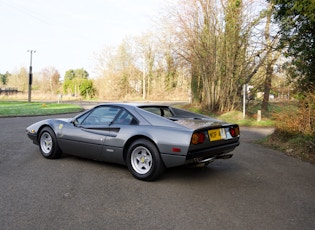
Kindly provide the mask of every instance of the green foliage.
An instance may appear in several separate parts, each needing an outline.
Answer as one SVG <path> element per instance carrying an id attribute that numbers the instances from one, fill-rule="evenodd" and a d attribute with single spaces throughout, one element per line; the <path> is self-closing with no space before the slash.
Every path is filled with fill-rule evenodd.
<path id="1" fill-rule="evenodd" d="M 79 78 L 88 79 L 89 75 L 87 71 L 82 68 L 81 69 L 77 69 L 75 70 L 71 69 L 67 71 L 66 72 L 64 78 L 66 80 L 73 80 L 75 78 Z"/>
<path id="2" fill-rule="evenodd" d="M 93 98 L 95 95 L 96 91 L 93 85 L 93 81 L 87 78 L 89 76 L 88 72 L 83 69 L 81 69 L 71 70 L 73 69 L 66 71 L 65 78 L 63 85 L 63 89 L 64 93 L 68 93 L 76 95 L 78 94 L 84 98 Z"/>
<path id="3" fill-rule="evenodd" d="M 0 74 L 0 82 L 3 84 L 1 85 L 5 85 L 7 80 L 4 74 Z"/>
<path id="4" fill-rule="evenodd" d="M 11 74 L 7 72 L 4 74 L 0 74 L 0 82 L 2 85 L 6 85 L 8 81 L 8 79 L 10 75 Z"/>
<path id="5" fill-rule="evenodd" d="M 80 94 L 82 97 L 87 98 L 93 98 L 95 95 L 96 90 L 95 89 L 93 86 L 93 81 L 88 79 L 83 79 L 81 82 L 80 87 L 79 85 Z"/>
<path id="6" fill-rule="evenodd" d="M 297 88 L 300 92 L 307 91 L 315 86 L 315 42 L 314 44 L 315 36 L 315 0 L 267 0 L 274 4 L 274 17 L 280 28 L 281 40 L 280 48 L 287 48 L 284 54 L 292 60 L 286 66 L 289 71 L 291 78 L 298 82 Z"/>

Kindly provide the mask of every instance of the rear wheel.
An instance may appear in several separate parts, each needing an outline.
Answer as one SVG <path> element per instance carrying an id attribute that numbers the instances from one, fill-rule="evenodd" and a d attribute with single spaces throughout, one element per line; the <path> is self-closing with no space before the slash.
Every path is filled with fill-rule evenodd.
<path id="1" fill-rule="evenodd" d="M 42 129 L 39 136 L 39 147 L 42 155 L 46 158 L 51 159 L 55 159 L 60 157 L 61 156 L 61 152 L 58 146 L 56 136 L 54 132 L 51 128 L 47 127 L 46 127 Z"/>
<path id="2" fill-rule="evenodd" d="M 150 141 L 146 139 L 139 139 L 132 143 L 128 150 L 127 157 L 127 166 L 132 175 L 138 179 L 148 181 L 152 181 L 158 178 L 163 172 L 165 168 L 160 156 L 159 152 L 154 144 Z"/>

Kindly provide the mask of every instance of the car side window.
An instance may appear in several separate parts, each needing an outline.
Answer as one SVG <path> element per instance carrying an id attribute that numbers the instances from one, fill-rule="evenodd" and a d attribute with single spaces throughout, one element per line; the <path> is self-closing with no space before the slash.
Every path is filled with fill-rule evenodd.
<path id="1" fill-rule="evenodd" d="M 131 114 L 127 111 L 126 110 L 122 110 L 120 114 L 117 117 L 114 122 L 114 124 L 130 125 L 134 125 L 138 123 L 137 121 L 132 114 Z"/>
<path id="2" fill-rule="evenodd" d="M 86 113 L 80 116 L 81 117 L 76 118 L 75 123 L 75 125 L 81 124 L 84 119 L 85 121 L 85 119 L 89 114 L 90 113 Z"/>
<path id="3" fill-rule="evenodd" d="M 118 107 L 105 106 L 101 106 L 96 108 L 85 118 L 81 124 L 82 125 L 108 125 L 113 122 L 114 119 L 117 115 L 121 109 Z"/>

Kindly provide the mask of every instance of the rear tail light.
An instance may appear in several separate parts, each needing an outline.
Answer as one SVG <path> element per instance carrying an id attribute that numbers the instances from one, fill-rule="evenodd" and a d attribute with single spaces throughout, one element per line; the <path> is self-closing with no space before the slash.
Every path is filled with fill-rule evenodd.
<path id="1" fill-rule="evenodd" d="M 239 136 L 240 133 L 239 128 L 240 127 L 231 127 L 230 126 L 229 131 L 232 137 L 236 137 Z"/>
<path id="2" fill-rule="evenodd" d="M 191 140 L 191 144 L 200 144 L 204 142 L 205 138 L 205 134 L 200 132 L 196 132 L 198 133 L 194 133 L 192 136 Z"/>

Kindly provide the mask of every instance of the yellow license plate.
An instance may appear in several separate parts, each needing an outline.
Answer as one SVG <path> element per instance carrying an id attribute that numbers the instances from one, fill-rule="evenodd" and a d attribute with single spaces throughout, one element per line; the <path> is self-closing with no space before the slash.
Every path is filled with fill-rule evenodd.
<path id="1" fill-rule="evenodd" d="M 221 140 L 226 138 L 225 130 L 223 129 L 215 129 L 211 130 L 208 130 L 208 134 L 209 134 L 210 141 L 216 141 Z"/>

